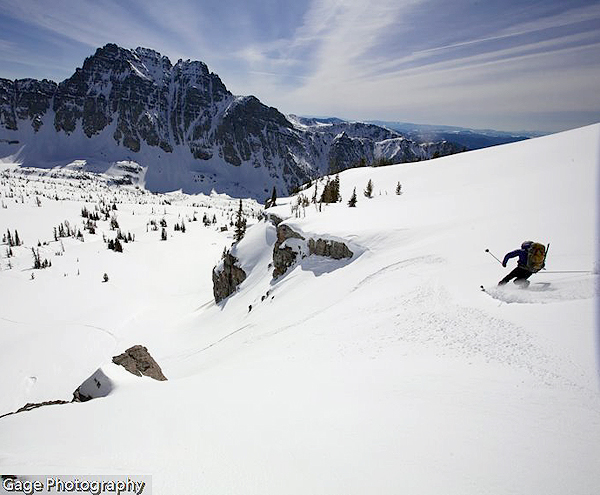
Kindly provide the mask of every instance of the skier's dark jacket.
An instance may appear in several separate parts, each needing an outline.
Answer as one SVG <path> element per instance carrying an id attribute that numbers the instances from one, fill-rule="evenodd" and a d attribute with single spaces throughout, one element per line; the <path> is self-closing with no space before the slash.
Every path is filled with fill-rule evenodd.
<path id="1" fill-rule="evenodd" d="M 518 266 L 519 266 L 527 270 L 528 252 L 529 247 L 534 243 L 530 241 L 529 242 L 525 242 L 521 245 L 521 249 L 514 250 L 506 254 L 502 263 L 505 268 L 508 260 L 514 257 L 518 257 Z"/>

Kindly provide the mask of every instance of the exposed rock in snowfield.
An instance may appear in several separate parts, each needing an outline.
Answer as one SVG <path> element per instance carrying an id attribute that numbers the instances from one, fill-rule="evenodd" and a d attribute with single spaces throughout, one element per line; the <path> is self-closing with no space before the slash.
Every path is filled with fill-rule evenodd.
<path id="1" fill-rule="evenodd" d="M 213 269 L 212 273 L 213 287 L 213 291 L 215 302 L 219 302 L 231 295 L 246 278 L 246 274 L 244 270 L 237 265 L 238 261 L 236 257 L 227 252 L 223 256 L 222 263 Z"/>
<path id="2" fill-rule="evenodd" d="M 140 345 L 136 345 L 129 348 L 123 353 L 112 358 L 112 362 L 116 365 L 121 366 L 130 373 L 139 377 L 146 376 L 159 381 L 165 381 L 167 380 L 158 364 L 149 353 L 146 347 Z M 74 391 L 73 396 L 73 402 L 85 402 L 97 398 L 107 396 L 113 389 L 113 381 L 100 367 Z"/>
<path id="3" fill-rule="evenodd" d="M 272 213 L 267 213 L 266 215 L 269 221 L 276 227 L 284 220 L 278 216 Z"/>
<path id="4" fill-rule="evenodd" d="M 284 243 L 289 239 L 296 239 L 304 241 L 305 239 L 302 235 L 294 231 L 288 226 L 284 224 L 277 225 L 277 239 L 273 248 L 273 263 L 274 269 L 273 274 L 273 278 L 277 278 L 284 274 L 290 266 L 294 264 L 299 254 L 301 254 L 301 250 L 295 249 L 290 245 Z"/>
<path id="5" fill-rule="evenodd" d="M 315 255 L 328 257 L 337 260 L 345 258 L 351 258 L 353 255 L 352 251 L 347 247 L 345 243 L 338 241 L 323 239 L 320 238 L 316 240 L 311 238 L 308 243 L 309 254 L 315 254 Z"/>
<path id="6" fill-rule="evenodd" d="M 73 393 L 73 402 L 86 402 L 93 399 L 107 396 L 113 389 L 113 382 L 101 369 L 97 369 L 94 373 L 81 384 Z"/>
<path id="7" fill-rule="evenodd" d="M 28 403 L 24 406 L 20 408 L 16 411 L 7 413 L 0 415 L 0 418 L 14 414 L 28 411 L 49 405 L 55 405 L 68 404 L 68 401 L 60 400 L 54 400 L 52 401 L 46 401 L 38 403 Z"/>
<path id="8" fill-rule="evenodd" d="M 308 240 L 301 234 L 293 230 L 289 225 L 277 223 L 277 239 L 273 248 L 273 278 L 277 278 L 284 274 L 296 261 L 299 256 L 304 257 L 310 255 L 314 255 L 331 258 L 337 260 L 346 258 L 350 258 L 354 255 L 344 242 L 320 238 L 309 238 Z"/>
<path id="9" fill-rule="evenodd" d="M 156 380 L 163 381 L 167 380 L 158 364 L 149 353 L 146 347 L 139 345 L 135 345 L 128 349 L 123 353 L 112 358 L 112 362 L 123 367 L 132 374 L 139 376 L 147 376 Z"/>

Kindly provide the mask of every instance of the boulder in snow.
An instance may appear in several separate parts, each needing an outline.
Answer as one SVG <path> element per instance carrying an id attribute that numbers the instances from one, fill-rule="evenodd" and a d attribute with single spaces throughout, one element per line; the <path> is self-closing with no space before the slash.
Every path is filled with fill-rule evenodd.
<path id="1" fill-rule="evenodd" d="M 328 257 L 335 259 L 352 258 L 353 253 L 343 242 L 324 239 L 320 238 L 316 240 L 311 238 L 308 243 L 309 254 L 315 254 L 315 255 Z"/>
<path id="2" fill-rule="evenodd" d="M 149 353 L 146 347 L 140 345 L 136 345 L 126 350 L 124 353 L 112 358 L 113 363 L 123 366 L 126 370 L 135 375 L 140 376 L 147 376 L 156 380 L 163 381 L 167 380 L 159 366 Z"/>
<path id="3" fill-rule="evenodd" d="M 243 269 L 237 265 L 238 259 L 229 252 L 224 252 L 222 263 L 213 269 L 212 275 L 213 283 L 213 292 L 215 300 L 218 303 L 236 291 L 237 287 L 245 280 L 247 275 Z"/>
<path id="4" fill-rule="evenodd" d="M 101 369 L 97 369 L 94 373 L 79 386 L 73 393 L 73 402 L 85 402 L 97 398 L 106 396 L 113 390 L 113 383 L 104 373 Z"/>

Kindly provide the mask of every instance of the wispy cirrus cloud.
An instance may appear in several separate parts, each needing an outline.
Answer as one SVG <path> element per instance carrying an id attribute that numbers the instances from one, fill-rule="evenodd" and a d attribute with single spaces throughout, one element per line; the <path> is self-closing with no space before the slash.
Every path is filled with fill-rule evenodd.
<path id="1" fill-rule="evenodd" d="M 427 0 L 302 0 L 288 3 L 277 0 L 202 0 L 173 0 L 167 4 L 158 0 L 56 0 L 51 4 L 34 0 L 0 1 L 0 69 L 11 77 L 67 77 L 95 48 L 111 41 L 126 47 L 147 46 L 173 59 L 190 58 L 205 61 L 235 94 L 255 94 L 266 103 L 294 113 L 335 115 L 358 119 L 376 118 L 493 127 L 495 121 L 504 128 L 561 129 L 560 115 L 569 113 L 569 126 L 580 111 L 582 125 L 595 115 L 600 121 L 600 100 L 594 88 L 600 86 L 600 3 L 588 0 L 529 2 L 510 0 L 486 2 Z M 553 114 L 552 123 L 535 116 Z"/>
<path id="2" fill-rule="evenodd" d="M 169 29 L 169 24 L 153 22 L 150 12 L 157 6 L 150 1 L 147 8 L 138 9 L 135 3 L 123 4 L 109 0 L 102 2 L 83 0 L 75 2 L 64 0 L 57 0 L 51 4 L 40 6 L 40 2 L 27 0 L 16 2 L 2 2 L 4 14 L 21 21 L 37 29 L 41 29 L 55 34 L 57 39 L 64 38 L 94 49 L 109 42 L 118 42 L 128 46 L 136 46 L 140 43 L 160 45 L 165 43 L 169 49 L 174 49 L 178 42 L 177 38 L 171 39 L 163 35 Z M 165 19 L 169 21 L 169 16 L 165 14 Z"/>
<path id="3" fill-rule="evenodd" d="M 551 112 L 556 115 L 562 112 L 585 112 L 586 118 L 595 111 L 600 121 L 600 100 L 593 88 L 600 86 L 599 29 L 600 10 L 597 5 L 585 5 L 555 13 L 531 19 L 535 12 L 522 13 L 519 23 L 495 22 L 495 30 L 479 37 L 458 25 L 452 27 L 462 35 L 450 37 L 454 40 L 447 44 L 448 35 L 427 28 L 413 29 L 414 14 L 427 2 L 412 2 L 397 9 L 391 4 L 384 7 L 380 15 L 361 25 L 358 19 L 368 12 L 356 4 L 354 14 L 338 16 L 339 24 L 320 40 L 315 69 L 305 83 L 290 93 L 289 100 L 320 113 L 365 119 L 383 115 L 390 120 L 416 120 L 451 124 L 457 122 L 475 126 L 485 126 L 485 120 L 501 122 L 506 129 L 509 112 L 518 113 L 514 127 L 528 127 L 522 115 L 531 114 L 529 127 L 547 130 L 560 128 L 558 121 L 543 120 L 542 115 Z M 396 27 L 397 36 L 380 36 Z M 289 107 L 288 101 L 281 101 L 281 107 Z"/>

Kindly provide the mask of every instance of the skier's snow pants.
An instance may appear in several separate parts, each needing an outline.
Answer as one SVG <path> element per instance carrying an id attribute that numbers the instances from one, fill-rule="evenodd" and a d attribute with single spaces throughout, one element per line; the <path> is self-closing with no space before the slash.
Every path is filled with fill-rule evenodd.
<path id="1" fill-rule="evenodd" d="M 529 282 L 527 280 L 533 273 L 525 268 L 521 267 L 522 266 L 518 266 L 513 270 L 497 284 L 499 285 L 504 285 L 510 281 L 514 278 L 515 280 L 515 284 L 529 285 Z"/>

